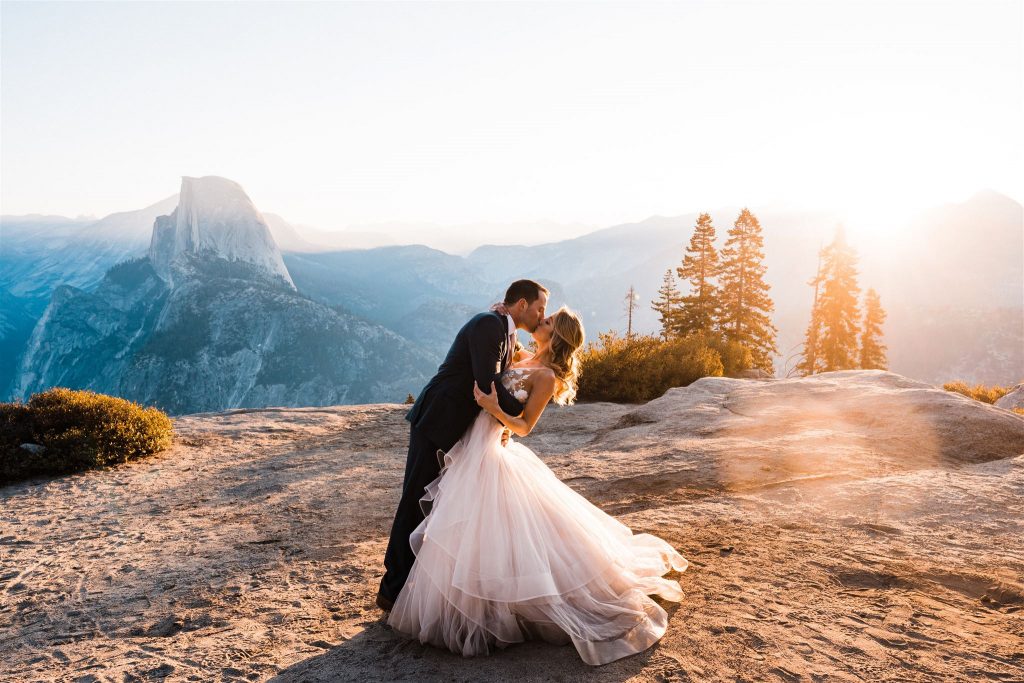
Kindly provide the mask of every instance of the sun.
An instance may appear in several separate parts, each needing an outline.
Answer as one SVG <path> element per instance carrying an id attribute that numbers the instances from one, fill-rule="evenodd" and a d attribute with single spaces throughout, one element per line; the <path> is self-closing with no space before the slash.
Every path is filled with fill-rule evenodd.
<path id="1" fill-rule="evenodd" d="M 883 199 L 868 202 L 841 212 L 842 220 L 849 242 L 863 251 L 873 251 L 905 245 L 911 238 L 910 226 L 914 217 L 922 208 L 903 202 Z"/>

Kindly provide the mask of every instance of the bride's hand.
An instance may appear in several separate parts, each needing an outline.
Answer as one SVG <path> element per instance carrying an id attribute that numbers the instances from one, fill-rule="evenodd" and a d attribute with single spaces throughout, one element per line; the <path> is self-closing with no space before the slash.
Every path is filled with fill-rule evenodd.
<path id="1" fill-rule="evenodd" d="M 488 394 L 481 391 L 476 383 L 473 384 L 474 396 L 477 404 L 489 412 L 491 412 L 490 408 L 497 408 L 498 406 L 496 387 L 494 382 L 492 380 L 491 387 L 491 392 Z"/>

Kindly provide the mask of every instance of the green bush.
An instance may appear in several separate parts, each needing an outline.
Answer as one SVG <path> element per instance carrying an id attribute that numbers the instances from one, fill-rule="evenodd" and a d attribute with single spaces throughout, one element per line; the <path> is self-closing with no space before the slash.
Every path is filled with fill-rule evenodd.
<path id="1" fill-rule="evenodd" d="M 725 342 L 720 337 L 695 334 L 682 338 L 665 340 L 655 336 L 635 335 L 629 338 L 620 337 L 613 332 L 599 334 L 599 340 L 587 346 L 582 355 L 578 394 L 580 400 L 627 402 L 644 402 L 660 396 L 670 387 L 685 386 L 702 377 L 732 374 L 751 367 L 753 363 L 749 350 L 735 342 Z"/>
<path id="2" fill-rule="evenodd" d="M 171 420 L 162 411 L 119 398 L 85 390 L 74 390 L 58 387 L 32 395 L 27 403 L 0 403 L 0 482 L 9 482 L 36 475 L 69 473 L 124 462 L 157 452 L 170 446 L 173 432 Z M 43 445 L 43 450 L 35 453 L 20 447 L 24 443 Z"/>
<path id="3" fill-rule="evenodd" d="M 993 404 L 1000 398 L 1008 393 L 1012 387 L 988 386 L 981 384 L 977 384 L 972 387 L 961 381 L 955 381 L 944 384 L 943 388 L 948 391 L 959 393 L 973 399 L 989 404 Z"/>

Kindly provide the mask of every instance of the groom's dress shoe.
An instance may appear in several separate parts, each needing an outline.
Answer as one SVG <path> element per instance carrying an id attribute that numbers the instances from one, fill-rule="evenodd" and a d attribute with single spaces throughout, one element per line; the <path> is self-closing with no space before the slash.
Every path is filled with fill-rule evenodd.
<path id="1" fill-rule="evenodd" d="M 376 605 L 386 612 L 391 610 L 393 606 L 394 602 L 386 597 L 382 594 L 378 592 L 376 599 Z"/>

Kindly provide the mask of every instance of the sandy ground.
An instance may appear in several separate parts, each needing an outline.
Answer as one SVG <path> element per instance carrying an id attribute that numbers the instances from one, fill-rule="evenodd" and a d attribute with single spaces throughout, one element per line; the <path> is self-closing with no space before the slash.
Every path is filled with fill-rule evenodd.
<path id="1" fill-rule="evenodd" d="M 654 533 L 671 542 L 692 564 L 679 578 L 687 598 L 681 603 L 660 602 L 671 615 L 668 634 L 644 653 L 596 668 L 582 664 L 574 648 L 528 642 L 479 658 L 465 658 L 405 639 L 389 630 L 373 601 L 404 468 L 407 428 L 402 405 L 228 411 L 176 418 L 176 445 L 158 456 L 112 469 L 0 487 L 0 680 L 533 681 L 869 681 L 1024 680 L 1024 418 L 888 374 L 829 373 L 820 379 L 774 381 L 704 380 L 644 406 L 593 404 L 548 410 L 538 430 L 526 440 L 563 480 L 638 532 Z"/>

